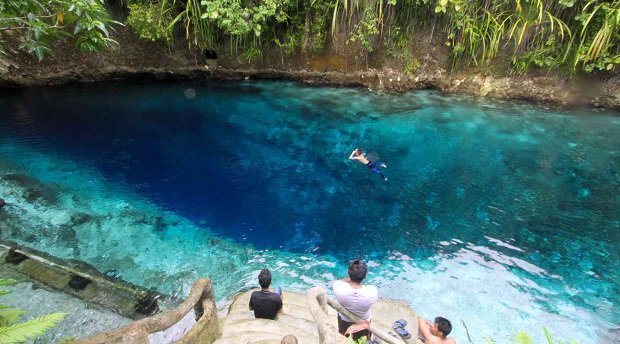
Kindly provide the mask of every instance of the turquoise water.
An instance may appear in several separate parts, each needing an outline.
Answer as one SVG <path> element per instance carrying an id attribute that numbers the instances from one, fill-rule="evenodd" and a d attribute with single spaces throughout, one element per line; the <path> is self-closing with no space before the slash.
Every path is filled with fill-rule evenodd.
<path id="1" fill-rule="evenodd" d="M 543 324 L 557 337 L 593 344 L 619 340 L 619 252 L 620 118 L 617 113 L 586 110 L 565 111 L 524 104 L 443 95 L 429 90 L 396 95 L 341 88 L 311 88 L 288 82 L 112 84 L 30 90 L 0 97 L 0 194 L 9 204 L 0 215 L 1 237 L 66 258 L 83 260 L 110 274 L 171 294 L 186 295 L 196 277 L 209 276 L 215 281 L 217 300 L 224 300 L 239 291 L 256 285 L 256 275 L 263 266 L 273 269 L 275 282 L 298 292 L 315 285 L 329 287 L 334 278 L 344 277 L 348 259 L 361 256 L 370 261 L 369 283 L 377 284 L 383 297 L 406 300 L 420 314 L 429 318 L 440 314 L 452 320 L 458 342 L 467 342 L 463 320 L 476 344 L 487 335 L 502 343 L 522 329 L 543 341 Z M 347 157 L 356 146 L 365 149 L 372 159 L 386 162 L 387 182 Z"/>

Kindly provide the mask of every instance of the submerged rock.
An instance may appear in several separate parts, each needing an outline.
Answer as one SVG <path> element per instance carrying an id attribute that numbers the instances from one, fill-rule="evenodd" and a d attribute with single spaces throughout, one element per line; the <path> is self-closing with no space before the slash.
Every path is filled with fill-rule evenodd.
<path id="1" fill-rule="evenodd" d="M 23 198 L 30 203 L 40 202 L 45 205 L 56 205 L 58 202 L 57 191 L 48 185 L 42 183 L 32 177 L 26 175 L 14 173 L 8 173 L 3 178 L 19 187 L 23 188 Z"/>

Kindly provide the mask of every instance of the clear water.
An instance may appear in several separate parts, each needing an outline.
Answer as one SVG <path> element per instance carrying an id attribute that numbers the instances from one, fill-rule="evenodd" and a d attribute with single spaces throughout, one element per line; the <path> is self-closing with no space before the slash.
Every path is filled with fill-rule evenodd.
<path id="1" fill-rule="evenodd" d="M 452 320 L 457 341 L 467 342 L 465 323 L 475 344 L 488 336 L 505 343 L 520 330 L 528 331 L 537 342 L 544 341 L 543 324 L 557 337 L 587 343 L 617 342 L 620 338 L 619 283 L 620 259 L 620 117 L 615 113 L 586 110 L 565 111 L 524 104 L 443 95 L 429 90 L 396 95 L 341 88 L 314 88 L 286 82 L 195 83 L 111 84 L 30 90 L 0 97 L 0 195 L 10 203 L 0 213 L 0 236 L 66 258 L 79 259 L 138 284 L 173 294 L 186 295 L 197 276 L 212 277 L 218 300 L 224 300 L 241 290 L 255 286 L 258 270 L 268 266 L 274 273 L 274 283 L 299 292 L 317 284 L 329 288 L 332 279 L 344 277 L 348 259 L 362 256 L 370 262 L 368 283 L 377 284 L 383 297 L 405 300 L 425 318 L 442 315 Z M 372 159 L 386 162 L 387 182 L 361 165 L 346 158 L 356 146 L 365 149 Z"/>

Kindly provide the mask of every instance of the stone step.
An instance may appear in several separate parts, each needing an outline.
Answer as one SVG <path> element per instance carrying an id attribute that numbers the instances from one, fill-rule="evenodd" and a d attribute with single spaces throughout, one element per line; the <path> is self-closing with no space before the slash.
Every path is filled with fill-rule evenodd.
<path id="1" fill-rule="evenodd" d="M 251 293 L 256 290 L 250 290 L 237 295 L 231 304 L 226 315 L 223 319 L 223 336 L 214 344 L 279 344 L 282 338 L 289 334 L 295 335 L 300 344 L 315 344 L 319 343 L 317 326 L 309 310 L 305 294 L 300 294 L 288 292 L 284 292 L 284 299 L 283 312 L 279 314 L 276 320 L 255 319 L 253 313 L 248 306 Z M 415 313 L 408 305 L 397 301 L 381 300 L 372 307 L 373 324 L 386 333 L 393 332 L 391 325 L 397 319 L 404 319 L 408 322 L 407 329 L 412 335 L 411 339 L 404 342 L 412 344 L 417 336 L 417 318 Z M 337 312 L 328 306 L 328 319 L 337 329 Z"/>
<path id="2" fill-rule="evenodd" d="M 300 344 L 314 344 L 318 343 L 318 333 L 316 329 L 316 325 L 312 324 L 311 333 L 308 328 L 299 328 L 287 323 L 273 320 L 261 319 L 255 319 L 241 319 L 229 322 L 225 318 L 224 323 L 222 337 L 216 342 L 217 344 L 232 343 L 246 343 L 239 338 L 244 338 L 251 339 L 255 337 L 254 341 L 249 341 L 249 343 L 254 343 L 258 340 L 273 340 L 277 339 L 278 343 L 285 336 L 291 334 L 296 336 Z M 247 334 L 253 334 L 256 336 L 250 336 Z"/>
<path id="3" fill-rule="evenodd" d="M 215 341 L 214 344 L 280 344 L 281 340 L 284 336 L 279 334 L 254 331 L 240 334 L 233 337 L 222 337 Z M 314 343 L 314 344 L 318 343 L 318 341 Z"/>
<path id="4" fill-rule="evenodd" d="M 313 333 L 317 333 L 318 330 L 316 324 L 313 319 L 298 318 L 294 315 L 290 315 L 285 313 L 280 313 L 275 321 L 289 325 L 300 329 L 306 332 Z M 255 319 L 253 312 L 249 311 L 248 312 L 242 313 L 231 314 L 225 317 L 222 323 L 224 327 L 230 326 L 234 326 L 238 322 Z"/>

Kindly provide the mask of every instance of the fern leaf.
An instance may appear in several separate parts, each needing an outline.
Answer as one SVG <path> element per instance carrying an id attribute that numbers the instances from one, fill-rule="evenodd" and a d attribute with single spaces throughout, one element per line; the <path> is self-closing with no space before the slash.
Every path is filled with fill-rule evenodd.
<path id="1" fill-rule="evenodd" d="M 55 326 L 57 322 L 64 318 L 65 313 L 54 313 L 30 321 L 6 327 L 0 327 L 0 342 L 8 344 L 17 343 L 21 343 L 30 338 L 38 336 L 42 334 L 46 331 Z"/>
<path id="2" fill-rule="evenodd" d="M 12 291 L 8 290 L 0 290 L 0 296 L 2 296 L 12 293 Z"/>
<path id="3" fill-rule="evenodd" d="M 0 326 L 5 327 L 11 326 L 11 325 L 15 324 L 24 312 L 23 310 L 12 308 L 6 308 L 0 310 Z"/>

